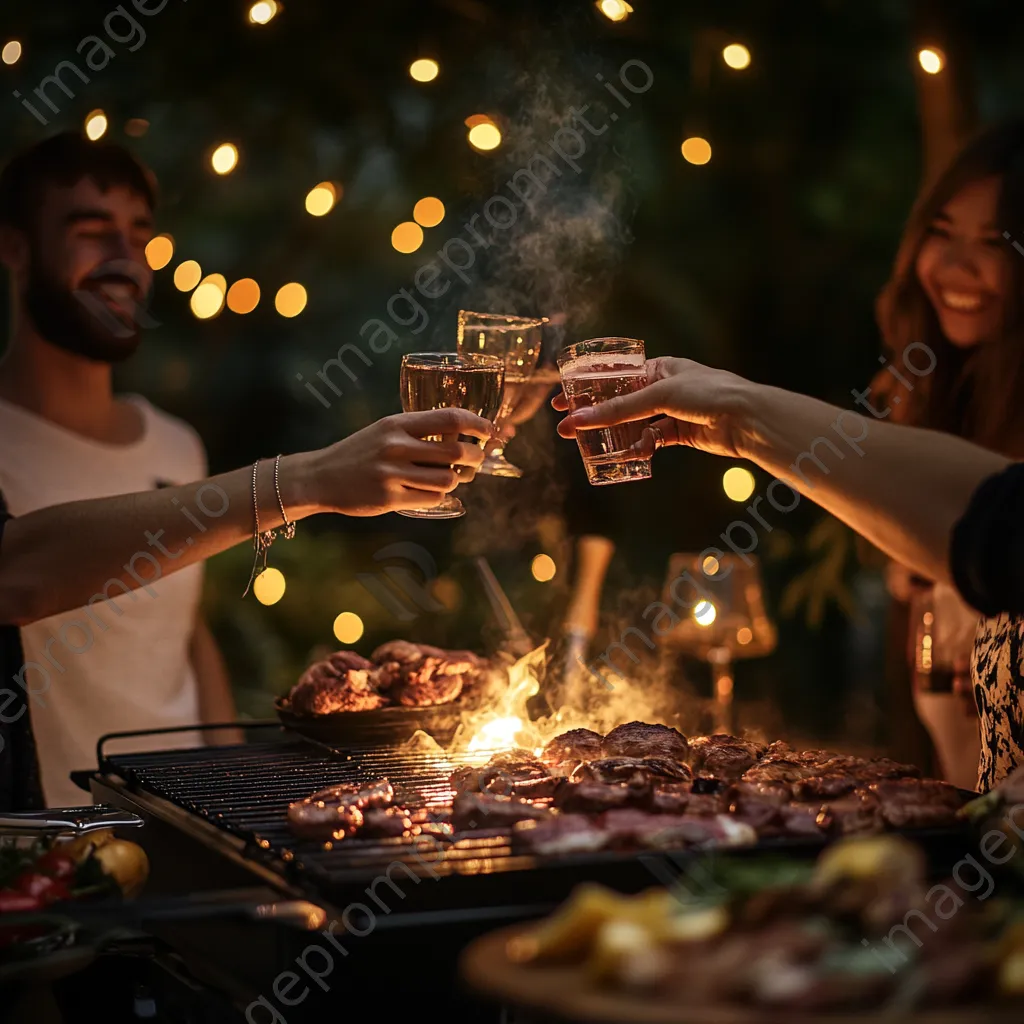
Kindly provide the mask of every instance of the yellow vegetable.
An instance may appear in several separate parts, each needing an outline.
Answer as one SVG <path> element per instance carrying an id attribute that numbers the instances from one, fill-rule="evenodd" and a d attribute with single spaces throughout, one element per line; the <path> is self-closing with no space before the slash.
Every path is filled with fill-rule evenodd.
<path id="1" fill-rule="evenodd" d="M 91 831 L 67 842 L 61 842 L 58 846 L 60 852 L 80 862 L 86 859 L 91 851 L 100 847 L 114 840 L 114 833 L 112 829 L 103 829 L 101 830 Z"/>
<path id="2" fill-rule="evenodd" d="M 842 879 L 875 881 L 898 886 L 922 884 L 926 875 L 926 862 L 920 849 L 910 841 L 898 836 L 887 835 L 883 836 L 856 837 L 843 840 L 826 850 L 818 859 L 814 873 L 814 885 L 824 887 Z"/>
<path id="3" fill-rule="evenodd" d="M 149 864 L 145 851 L 138 845 L 125 840 L 113 839 L 97 849 L 95 855 L 104 872 L 115 879 L 125 896 L 131 898 L 137 896 L 148 878 Z"/>
<path id="4" fill-rule="evenodd" d="M 636 966 L 641 965 L 646 961 L 654 962 L 659 959 L 660 947 L 649 929 L 639 922 L 624 920 L 610 920 L 603 923 L 597 930 L 586 966 L 587 972 L 595 982 L 623 981 L 628 977 L 635 977 Z M 641 983 L 642 979 L 636 978 L 635 983 Z"/>

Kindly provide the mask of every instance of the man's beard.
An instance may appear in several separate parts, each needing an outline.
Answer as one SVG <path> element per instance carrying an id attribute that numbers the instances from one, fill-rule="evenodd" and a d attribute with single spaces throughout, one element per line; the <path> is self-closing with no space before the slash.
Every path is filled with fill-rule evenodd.
<path id="1" fill-rule="evenodd" d="M 32 259 L 25 296 L 26 307 L 37 332 L 50 343 L 73 354 L 101 363 L 119 363 L 134 354 L 141 340 L 138 323 L 125 321 L 111 310 L 100 296 L 104 278 L 87 282 L 83 287 L 73 292 L 45 271 L 37 257 Z M 130 280 L 116 273 L 108 279 Z"/>

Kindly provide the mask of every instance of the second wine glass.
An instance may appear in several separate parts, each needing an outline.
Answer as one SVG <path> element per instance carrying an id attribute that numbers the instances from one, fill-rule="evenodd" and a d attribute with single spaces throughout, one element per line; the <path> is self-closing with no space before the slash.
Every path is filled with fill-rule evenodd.
<path id="1" fill-rule="evenodd" d="M 407 412 L 451 408 L 465 409 L 494 422 L 502 405 L 505 374 L 505 361 L 494 356 L 485 356 L 471 360 L 456 353 L 412 353 L 404 356 L 401 363 L 400 386 L 402 408 Z M 455 518 L 465 514 L 465 508 L 458 498 L 449 493 L 435 506 L 398 513 L 415 518 Z M 441 435 L 426 440 L 442 441 Z"/>
<path id="2" fill-rule="evenodd" d="M 550 375 L 541 380 L 537 373 L 537 364 L 541 353 L 543 325 L 548 322 L 546 318 L 532 318 L 459 310 L 457 344 L 459 354 L 473 360 L 483 356 L 494 356 L 502 360 L 505 367 L 505 385 L 503 402 L 496 419 L 497 430 L 525 420 L 541 406 L 545 394 L 558 380 Z M 479 470 L 481 474 L 515 478 L 522 477 L 522 470 L 507 460 L 504 454 L 505 441 L 499 436 L 489 442 L 484 463 Z"/>

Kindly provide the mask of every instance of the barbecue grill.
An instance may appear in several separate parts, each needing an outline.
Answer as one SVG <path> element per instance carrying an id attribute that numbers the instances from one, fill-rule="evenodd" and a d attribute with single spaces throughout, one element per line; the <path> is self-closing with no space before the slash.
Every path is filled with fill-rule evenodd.
<path id="1" fill-rule="evenodd" d="M 177 893 L 260 883 L 288 898 L 305 898 L 325 908 L 346 951 L 337 953 L 326 991 L 299 972 L 312 994 L 298 1006 L 284 1008 L 273 994 L 274 978 L 283 970 L 296 971 L 295 959 L 314 941 L 330 950 L 330 941 L 315 934 L 214 923 L 161 935 L 184 954 L 197 971 L 247 1005 L 262 994 L 288 1020 L 311 1019 L 360 993 L 377 991 L 367 1005 L 382 1010 L 381 993 L 417 991 L 438 1007 L 438 1018 L 452 1019 L 456 954 L 470 938 L 495 927 L 548 913 L 582 880 L 594 880 L 630 893 L 667 880 L 690 856 L 604 852 L 554 858 L 523 855 L 512 849 L 508 832 L 495 830 L 449 837 L 440 823 L 450 806 L 450 762 L 441 756 L 401 747 L 362 746 L 337 751 L 278 731 L 248 745 L 127 754 L 107 753 L 101 740 L 98 770 L 88 777 L 95 798 L 141 815 L 147 823 L 134 837 L 145 846 L 152 862 L 151 891 Z M 369 782 L 385 776 L 391 780 L 400 806 L 432 812 L 437 831 L 412 839 L 347 839 L 332 843 L 304 842 L 293 837 L 286 823 L 287 805 L 329 785 Z M 967 851 L 967 835 L 951 830 L 921 832 L 938 873 L 946 869 Z M 815 856 L 820 842 L 783 839 L 736 851 L 747 856 L 770 850 Z M 255 1021 L 274 1019 L 269 1009 L 257 1007 Z M 473 1008 L 473 1020 L 489 1020 L 482 1008 Z M 429 1019 L 430 1007 L 416 1010 L 419 1019 Z"/>

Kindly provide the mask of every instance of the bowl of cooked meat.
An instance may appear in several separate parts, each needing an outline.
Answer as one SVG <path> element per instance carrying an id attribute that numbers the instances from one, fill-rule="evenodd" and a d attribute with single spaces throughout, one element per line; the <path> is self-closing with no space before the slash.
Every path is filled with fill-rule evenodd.
<path id="1" fill-rule="evenodd" d="M 459 712 L 478 707 L 494 682 L 494 668 L 488 660 L 468 651 L 443 649 L 395 639 L 380 646 L 367 658 L 348 650 L 340 650 L 309 666 L 288 694 L 278 699 L 275 706 L 280 720 L 288 728 L 324 744 L 401 742 L 421 728 L 440 742 L 450 738 L 459 723 Z"/>

